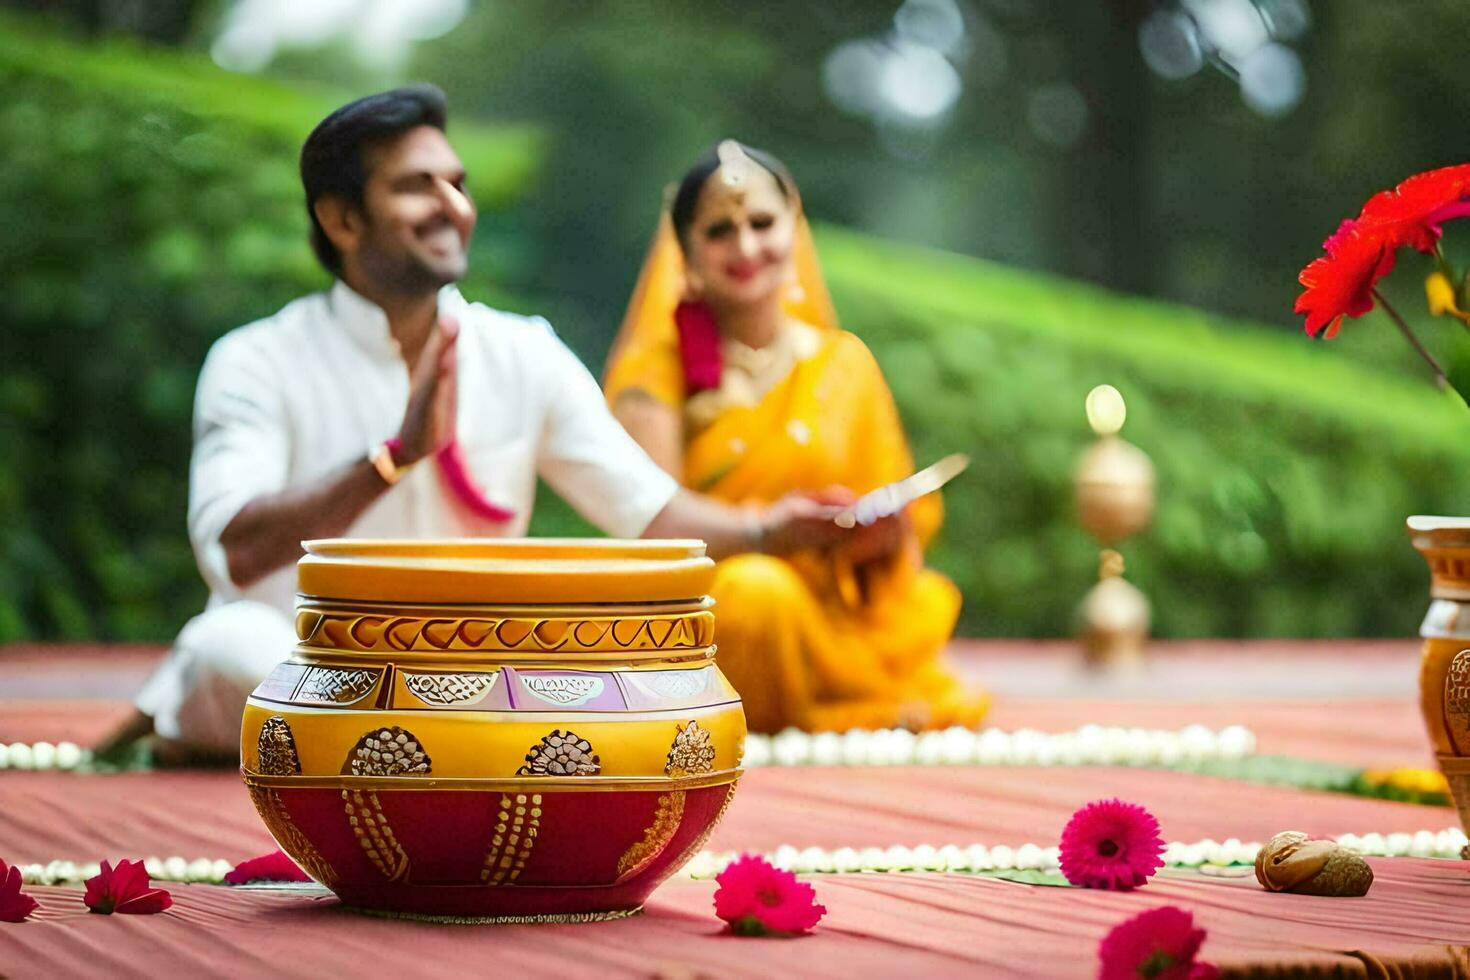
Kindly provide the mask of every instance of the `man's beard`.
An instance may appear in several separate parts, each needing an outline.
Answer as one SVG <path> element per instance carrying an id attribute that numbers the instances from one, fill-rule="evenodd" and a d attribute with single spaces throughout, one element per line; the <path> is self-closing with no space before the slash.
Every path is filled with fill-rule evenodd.
<path id="1" fill-rule="evenodd" d="M 458 281 L 463 276 L 463 271 L 452 273 L 432 267 L 413 254 L 403 251 L 388 251 L 369 240 L 364 242 L 358 256 L 361 269 L 370 281 L 382 288 L 403 295 L 416 295 L 437 291 L 442 287 Z"/>

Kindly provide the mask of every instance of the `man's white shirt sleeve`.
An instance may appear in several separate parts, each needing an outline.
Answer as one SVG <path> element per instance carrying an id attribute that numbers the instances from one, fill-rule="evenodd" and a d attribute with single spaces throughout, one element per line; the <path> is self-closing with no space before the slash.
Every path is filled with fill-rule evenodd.
<path id="1" fill-rule="evenodd" d="M 538 458 L 538 471 L 584 518 L 614 537 L 638 538 L 680 489 L 676 480 L 658 466 L 613 417 L 597 383 L 576 355 L 558 338 L 543 319 L 541 341 L 545 359 L 538 357 L 542 384 L 549 400 Z"/>
<path id="2" fill-rule="evenodd" d="M 213 593 L 225 597 L 240 593 L 230 578 L 227 559 L 219 536 L 245 505 L 258 496 L 278 492 L 287 486 L 291 442 L 275 368 L 248 328 L 222 338 L 212 348 L 202 368 L 196 392 L 188 517 L 189 536 L 203 577 Z"/>

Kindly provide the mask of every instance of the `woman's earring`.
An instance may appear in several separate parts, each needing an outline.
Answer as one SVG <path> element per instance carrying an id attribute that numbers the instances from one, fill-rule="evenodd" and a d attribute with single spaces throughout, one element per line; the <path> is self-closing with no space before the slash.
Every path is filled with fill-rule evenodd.
<path id="1" fill-rule="evenodd" d="M 790 269 L 786 284 L 786 299 L 788 303 L 797 304 L 804 302 L 807 297 L 806 291 L 801 284 L 798 273 L 793 264 Z"/>
<path id="2" fill-rule="evenodd" d="M 703 301 L 704 284 L 701 279 L 695 274 L 691 272 L 686 274 L 681 299 L 682 301 L 691 303 Z"/>

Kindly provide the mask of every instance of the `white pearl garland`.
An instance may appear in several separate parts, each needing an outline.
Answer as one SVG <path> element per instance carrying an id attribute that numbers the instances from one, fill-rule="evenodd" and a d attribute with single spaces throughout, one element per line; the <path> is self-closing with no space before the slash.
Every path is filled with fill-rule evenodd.
<path id="1" fill-rule="evenodd" d="M 1059 848 L 1026 843 L 1016 847 L 984 844 L 877 848 L 802 849 L 785 844 L 762 856 L 774 866 L 797 873 L 839 873 L 923 871 L 960 873 L 1014 870 L 1059 871 Z M 1366 856 L 1456 859 L 1470 842 L 1460 828 L 1454 827 L 1437 832 L 1346 834 L 1336 837 L 1337 842 Z M 1163 854 L 1165 867 L 1187 868 L 1252 864 L 1262 844 L 1234 839 L 1167 843 Z M 143 863 L 153 881 L 220 884 L 235 865 L 222 859 L 149 856 Z M 23 883 L 49 885 L 79 883 L 100 873 L 100 864 L 53 861 L 48 864 L 19 865 Z M 742 853 L 702 850 L 682 869 L 689 878 L 711 879 Z"/>
<path id="2" fill-rule="evenodd" d="M 774 766 L 938 766 L 942 765 L 1031 766 L 1173 766 L 1216 759 L 1239 759 L 1255 754 L 1255 734 L 1242 726 L 1230 726 L 1217 732 L 1199 724 L 1173 731 L 1088 725 L 1071 732 L 1050 734 L 1026 728 L 1010 733 L 994 728 L 977 731 L 960 727 L 918 734 L 901 729 L 853 730 L 840 734 L 829 732 L 813 734 L 790 728 L 774 736 L 751 734 L 746 741 L 743 763 L 746 768 Z M 71 742 L 0 743 L 0 770 L 69 771 L 92 767 L 92 752 Z"/>
<path id="3" fill-rule="evenodd" d="M 0 770 L 7 769 L 47 771 L 67 771 L 90 767 L 92 760 L 92 752 L 68 741 L 53 744 L 48 742 L 0 744 Z"/>
<path id="4" fill-rule="evenodd" d="M 843 734 L 829 732 L 812 734 L 789 728 L 773 736 L 754 734 L 747 737 L 742 763 L 746 768 L 812 766 L 978 765 L 995 766 L 1114 766 L 1171 767 L 1217 759 L 1241 759 L 1256 753 L 1256 736 L 1241 725 L 1215 731 L 1197 724 L 1175 731 L 1088 725 L 1071 732 L 1051 734 L 1029 729 L 1007 732 L 992 728 L 979 731 L 958 727 L 916 735 L 904 729 L 851 730 Z"/>
<path id="5" fill-rule="evenodd" d="M 1015 848 L 1004 845 L 959 845 L 876 848 L 800 849 L 785 844 L 762 857 L 774 866 L 797 873 L 836 873 L 926 871 L 965 873 L 1018 870 L 1058 871 L 1060 867 L 1058 848 L 1027 843 Z M 1336 841 L 1366 856 L 1458 859 L 1469 841 L 1459 828 L 1449 828 L 1437 833 L 1425 830 L 1417 833 L 1342 835 Z M 1193 842 L 1169 842 L 1163 854 L 1165 867 L 1188 868 L 1253 864 L 1262 844 L 1231 838 L 1222 842 L 1210 839 Z M 684 873 L 695 879 L 713 878 L 741 853 L 704 851 L 699 852 L 684 869 Z"/>
<path id="6" fill-rule="evenodd" d="M 221 884 L 235 865 L 224 859 L 197 858 L 191 861 L 180 856 L 164 858 L 149 856 L 143 862 L 150 878 L 155 881 Z M 48 864 L 19 865 L 23 882 L 27 884 L 55 885 L 80 883 L 100 873 L 100 862 L 78 863 L 68 861 L 53 861 Z"/>

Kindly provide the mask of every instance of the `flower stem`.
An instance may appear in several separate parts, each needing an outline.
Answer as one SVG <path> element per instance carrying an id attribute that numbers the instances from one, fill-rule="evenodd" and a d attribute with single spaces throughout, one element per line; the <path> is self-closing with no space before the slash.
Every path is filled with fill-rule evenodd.
<path id="1" fill-rule="evenodd" d="M 1375 288 L 1372 292 L 1373 297 L 1389 316 L 1408 342 L 1427 364 L 1433 373 L 1435 384 L 1442 389 L 1448 385 L 1448 378 L 1443 368 L 1423 345 L 1408 325 L 1382 294 Z"/>

